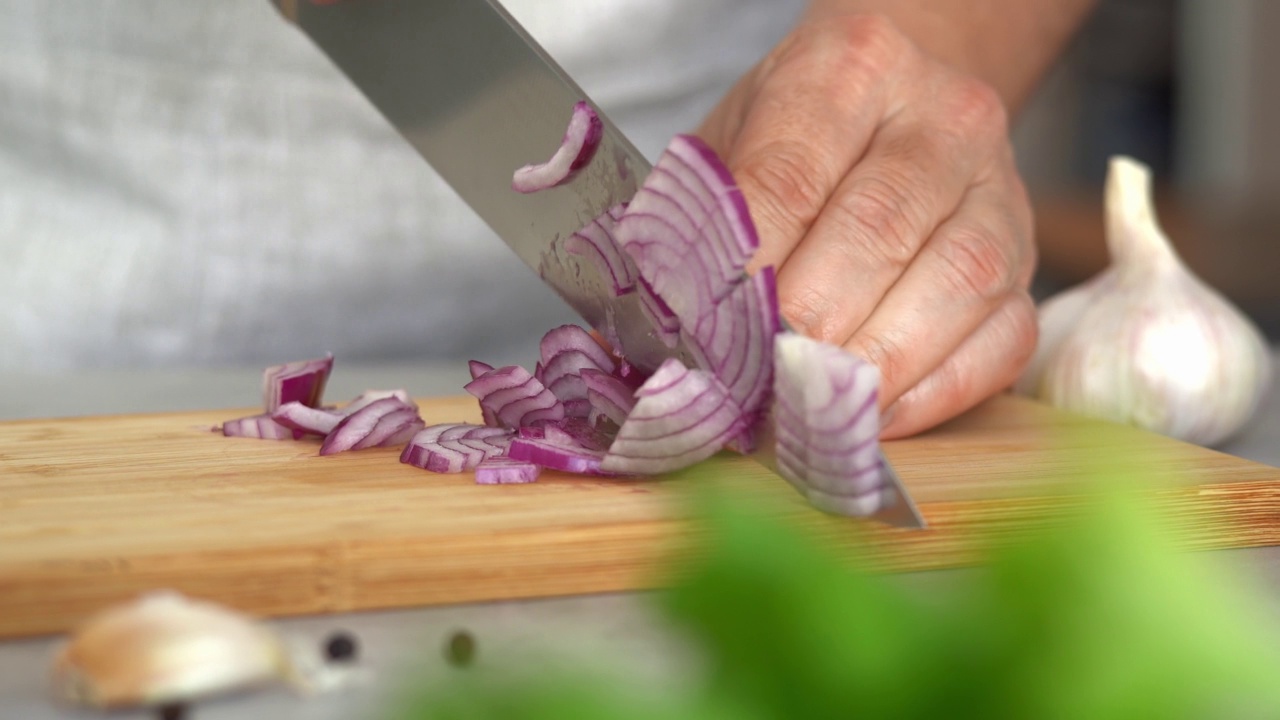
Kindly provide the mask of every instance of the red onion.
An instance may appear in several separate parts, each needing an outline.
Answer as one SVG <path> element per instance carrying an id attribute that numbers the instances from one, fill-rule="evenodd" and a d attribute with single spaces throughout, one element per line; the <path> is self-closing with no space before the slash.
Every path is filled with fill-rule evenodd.
<path id="1" fill-rule="evenodd" d="M 326 436 L 319 451 L 319 455 L 328 455 L 351 450 L 359 450 L 373 447 L 398 445 L 408 441 L 413 434 L 422 428 L 424 422 L 419 418 L 417 408 L 407 404 L 394 397 L 389 397 L 375 401 L 346 417 Z"/>
<path id="2" fill-rule="evenodd" d="M 644 315 L 652 325 L 657 336 L 668 348 L 675 348 L 679 339 L 680 321 L 662 299 L 658 297 L 644 279 L 640 278 L 637 283 L 639 306 Z"/>
<path id="3" fill-rule="evenodd" d="M 308 434 L 324 436 L 331 432 L 342 420 L 345 415 L 335 411 L 310 407 L 295 401 L 281 405 L 269 416 L 282 426 Z"/>
<path id="4" fill-rule="evenodd" d="M 554 329 L 545 334 L 540 344 L 541 358 L 539 369 L 534 375 L 560 400 L 566 404 L 566 416 L 586 417 L 590 410 L 590 403 L 576 403 L 570 412 L 567 402 L 587 399 L 587 388 L 580 375 L 584 369 L 612 373 L 616 370 L 616 364 L 611 356 L 583 329 L 575 325 L 565 325 Z"/>
<path id="5" fill-rule="evenodd" d="M 522 367 L 513 365 L 489 371 L 464 386 L 469 393 L 478 398 L 482 408 L 488 408 L 503 426 L 513 428 L 564 419 L 564 408 L 560 401 L 540 382 Z"/>
<path id="6" fill-rule="evenodd" d="M 741 412 L 728 396 L 727 390 L 712 373 L 687 368 L 677 360 L 671 358 L 663 364 L 636 393 L 636 404 L 621 427 L 600 467 L 603 471 L 631 474 L 655 474 L 677 470 L 705 459 L 716 453 L 726 442 L 744 430 L 744 420 Z"/>
<path id="7" fill-rule="evenodd" d="M 602 475 L 601 464 L 604 454 L 600 451 L 587 449 L 575 444 L 571 445 L 530 438 L 518 437 L 512 440 L 507 452 L 508 457 L 533 463 L 544 468 L 579 474 Z"/>
<path id="8" fill-rule="evenodd" d="M 405 389 L 396 389 L 394 390 L 367 390 L 355 398 L 337 411 L 342 416 L 348 416 L 376 401 L 388 398 L 394 398 L 409 406 L 418 408 Z"/>
<path id="9" fill-rule="evenodd" d="M 506 457 L 493 457 L 483 461 L 476 467 L 475 476 L 477 484 L 518 484 L 534 482 L 537 478 L 542 468 L 531 462 L 516 460 Z"/>
<path id="10" fill-rule="evenodd" d="M 477 379 L 481 376 L 493 370 L 493 366 L 477 360 L 470 360 L 468 363 L 469 372 L 473 380 Z M 481 404 L 481 410 L 482 420 L 485 425 L 495 427 L 501 427 L 501 423 L 499 422 L 495 413 L 490 409 Z"/>
<path id="11" fill-rule="evenodd" d="M 402 452 L 400 461 L 420 468 L 443 473 L 455 473 L 474 469 L 484 460 L 502 455 L 510 443 L 512 431 L 500 428 L 460 423 L 435 425 L 421 429 L 414 435 Z"/>
<path id="12" fill-rule="evenodd" d="M 590 405 L 590 413 L 587 418 L 594 424 L 603 417 L 620 427 L 635 404 L 634 392 L 624 381 L 612 375 L 596 370 L 585 369 L 580 372 L 580 376 L 587 390 L 587 399 Z"/>
<path id="13" fill-rule="evenodd" d="M 264 372 L 262 385 L 264 405 L 268 414 L 276 410 L 280 405 L 290 402 L 299 402 L 309 407 L 315 407 L 320 404 L 324 389 L 333 365 L 333 355 L 328 353 L 324 358 L 292 362 L 267 368 Z"/>
<path id="14" fill-rule="evenodd" d="M 618 246 L 613 236 L 613 230 L 626 204 L 613 208 L 564 240 L 564 248 L 569 254 L 591 258 L 601 278 L 608 278 L 610 287 L 616 297 L 632 292 L 635 288 L 637 273 L 633 262 Z"/>
<path id="15" fill-rule="evenodd" d="M 776 338 L 775 416 L 777 471 L 795 485 L 814 505 L 832 513 L 866 515 L 879 509 L 887 491 L 879 453 L 878 368 L 841 349 L 792 333 L 779 333 Z"/>
<path id="16" fill-rule="evenodd" d="M 305 434 L 302 430 L 298 430 L 287 427 L 273 420 L 270 415 L 262 414 L 228 421 L 222 424 L 221 431 L 224 436 L 250 438 L 280 440 L 294 440 L 302 438 Z"/>
<path id="17" fill-rule="evenodd" d="M 511 188 L 522 193 L 532 193 L 563 184 L 571 179 L 582 168 L 590 162 L 603 136 L 603 123 L 596 112 L 583 100 L 574 105 L 573 112 L 560 146 L 551 158 L 544 163 L 524 166 L 514 172 Z"/>

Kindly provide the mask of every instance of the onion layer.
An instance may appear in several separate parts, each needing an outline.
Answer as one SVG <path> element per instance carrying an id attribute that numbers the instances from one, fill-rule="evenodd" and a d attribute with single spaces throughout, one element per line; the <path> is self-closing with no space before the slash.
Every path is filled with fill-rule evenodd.
<path id="1" fill-rule="evenodd" d="M 548 161 L 539 164 L 527 165 L 515 171 L 512 181 L 512 189 L 522 193 L 531 193 L 557 186 L 569 181 L 582 168 L 586 166 L 594 155 L 603 135 L 603 123 L 596 112 L 583 100 L 574 105 L 572 115 L 560 146 Z"/>
<path id="2" fill-rule="evenodd" d="M 716 453 L 728 440 L 744 430 L 743 415 L 729 397 L 727 390 L 713 374 L 699 370 L 691 370 L 674 358 L 665 362 L 636 393 L 636 404 L 621 427 L 600 467 L 603 471 L 630 474 L 655 474 L 677 470 L 705 459 Z"/>
<path id="3" fill-rule="evenodd" d="M 500 424 L 512 429 L 527 425 L 558 421 L 565 417 L 563 404 L 548 389 L 524 368 L 513 365 L 489 371 L 465 385 L 464 389 L 478 399 L 482 408 L 488 408 Z"/>
<path id="4" fill-rule="evenodd" d="M 329 354 L 323 358 L 293 362 L 269 367 L 264 372 L 262 385 L 264 406 L 268 414 L 276 410 L 280 405 L 290 402 L 299 402 L 309 407 L 315 407 L 320 404 L 324 389 L 333 365 L 333 355 Z"/>
<path id="5" fill-rule="evenodd" d="M 502 454 L 507 449 L 513 433 L 506 429 L 462 423 L 432 425 L 422 429 L 414 435 L 402 452 L 400 462 L 439 473 L 456 473 L 474 469 L 484 461 Z"/>
<path id="6" fill-rule="evenodd" d="M 476 467 L 475 476 L 477 484 L 520 484 L 534 482 L 542 469 L 534 463 L 512 459 L 507 457 L 494 457 L 485 460 Z"/>
<path id="7" fill-rule="evenodd" d="M 776 338 L 775 423 L 777 470 L 818 508 L 839 514 L 868 515 L 875 513 L 889 497 L 879 452 L 878 368 L 841 349 L 792 333 L 780 333 Z"/>

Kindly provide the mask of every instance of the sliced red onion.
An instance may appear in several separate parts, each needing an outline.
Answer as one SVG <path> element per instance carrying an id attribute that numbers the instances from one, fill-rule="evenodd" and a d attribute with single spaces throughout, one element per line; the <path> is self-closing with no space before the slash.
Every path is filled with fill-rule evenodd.
<path id="1" fill-rule="evenodd" d="M 406 404 L 394 396 L 377 400 L 343 419 L 326 437 L 320 448 L 319 455 L 326 455 L 378 446 L 384 443 L 391 445 L 403 442 L 407 435 L 421 427 L 422 422 L 417 413 L 417 408 Z"/>
<path id="2" fill-rule="evenodd" d="M 668 348 L 674 348 L 677 344 L 679 339 L 680 321 L 662 299 L 658 297 L 644 279 L 640 278 L 637 283 L 639 306 L 642 312 L 652 325 L 657 336 Z"/>
<path id="3" fill-rule="evenodd" d="M 601 465 L 603 471 L 633 474 L 656 474 L 676 470 L 713 456 L 728 440 L 744 431 L 743 415 L 728 396 L 728 391 L 713 374 L 700 370 L 690 370 L 676 359 L 666 361 L 636 393 L 636 404 L 620 429 Z"/>
<path id="4" fill-rule="evenodd" d="M 533 463 L 544 468 L 579 474 L 602 474 L 601 461 L 604 456 L 604 452 L 587 449 L 575 444 L 571 445 L 552 442 L 542 439 L 518 437 L 513 439 L 507 452 L 508 457 Z"/>
<path id="5" fill-rule="evenodd" d="M 565 417 L 563 404 L 540 382 L 522 367 L 513 365 L 489 371 L 464 386 L 469 393 L 478 398 L 482 408 L 489 408 L 502 425 L 511 428 L 561 420 Z"/>
<path id="6" fill-rule="evenodd" d="M 603 136 L 603 123 L 594 109 L 583 100 L 574 105 L 572 115 L 560 146 L 551 158 L 543 163 L 524 166 L 514 172 L 511 188 L 522 193 L 531 193 L 560 185 L 570 180 L 576 173 L 590 162 Z"/>
<path id="7" fill-rule="evenodd" d="M 583 369 L 611 373 L 615 371 L 616 364 L 611 356 L 582 327 L 567 325 L 549 331 L 542 339 L 540 373 L 535 375 L 556 397 L 566 404 L 566 416 L 586 417 L 590 410 L 589 403 L 576 403 L 571 411 L 567 404 L 571 401 L 587 401 L 587 388 L 580 375 Z"/>
<path id="8" fill-rule="evenodd" d="M 530 462 L 517 460 L 507 457 L 492 457 L 481 462 L 475 469 L 476 484 L 520 484 L 534 482 L 537 478 L 541 469 L 538 465 Z"/>
<path id="9" fill-rule="evenodd" d="M 728 389 L 730 396 L 745 414 L 758 414 L 764 408 L 770 395 L 773 370 L 773 337 L 779 332 L 781 325 L 777 303 L 775 274 L 770 266 L 741 282 L 720 302 L 712 307 L 695 322 L 684 324 L 686 344 L 699 366 L 714 373 Z"/>
<path id="10" fill-rule="evenodd" d="M 474 380 L 485 374 L 494 370 L 493 366 L 478 360 L 469 360 L 468 365 L 469 371 L 472 378 Z M 481 404 L 481 409 L 482 421 L 484 425 L 494 427 L 500 427 L 501 423 L 499 422 L 495 413 L 490 409 Z"/>
<path id="11" fill-rule="evenodd" d="M 264 406 L 267 413 L 271 413 L 281 405 L 290 402 L 299 402 L 312 408 L 320 405 L 325 385 L 333 365 L 333 355 L 329 354 L 323 358 L 293 362 L 269 367 L 264 372 L 262 385 Z"/>
<path id="12" fill-rule="evenodd" d="M 760 244 L 744 199 L 727 168 L 704 142 L 691 135 L 680 135 L 673 139 L 619 220 L 614 233 L 616 241 L 632 257 L 642 277 L 682 322 L 700 316 L 704 309 L 727 295 L 742 277 L 745 266 Z"/>
<path id="13" fill-rule="evenodd" d="M 879 509 L 886 485 L 879 453 L 878 368 L 837 347 L 791 333 L 781 333 L 775 338 L 776 360 L 774 415 L 778 472 L 799 488 L 816 507 L 843 514 L 869 515 Z"/>
<path id="14" fill-rule="evenodd" d="M 223 436 L 277 440 L 295 440 L 301 438 L 306 434 L 302 431 L 287 427 L 275 421 L 270 415 L 263 414 L 231 420 L 222 424 L 221 429 Z"/>
<path id="15" fill-rule="evenodd" d="M 576 445 L 592 450 L 603 451 L 607 449 L 613 438 L 584 419 L 570 417 L 556 423 L 544 426 L 544 439 L 557 444 Z"/>
<path id="16" fill-rule="evenodd" d="M 348 416 L 376 401 L 388 398 L 394 398 L 411 407 L 418 407 L 405 389 L 396 389 L 394 390 L 367 390 L 342 407 L 337 412 L 342 416 Z"/>
<path id="17" fill-rule="evenodd" d="M 633 390 L 623 381 L 613 375 L 596 370 L 583 370 L 580 375 L 587 389 L 587 397 L 592 411 L 587 417 L 594 424 L 602 416 L 616 425 L 621 426 L 635 404 L 635 396 Z"/>
<path id="18" fill-rule="evenodd" d="M 337 411 L 309 407 L 297 401 L 283 404 L 269 416 L 281 425 L 308 434 L 324 436 L 333 430 L 345 416 Z"/>
<path id="19" fill-rule="evenodd" d="M 400 462 L 435 472 L 455 473 L 473 469 L 485 460 L 501 455 L 508 447 L 513 433 L 509 430 L 486 426 L 458 423 L 435 425 L 421 429 L 412 437 L 400 456 Z"/>
<path id="20" fill-rule="evenodd" d="M 614 295 L 619 296 L 632 292 L 635 288 L 637 271 L 631 258 L 623 252 L 614 239 L 613 230 L 626 205 L 619 205 L 594 220 L 584 228 L 566 238 L 564 242 L 565 251 L 570 254 L 591 259 L 601 279 L 606 280 Z"/>

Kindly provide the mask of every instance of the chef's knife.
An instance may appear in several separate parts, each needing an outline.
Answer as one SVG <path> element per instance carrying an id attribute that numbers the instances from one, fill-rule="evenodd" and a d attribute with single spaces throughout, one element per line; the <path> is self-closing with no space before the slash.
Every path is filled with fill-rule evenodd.
<path id="1" fill-rule="evenodd" d="M 579 230 L 617 204 L 629 200 L 652 166 L 596 106 L 605 129 L 592 161 L 569 184 L 552 192 L 521 194 L 510 189 L 514 169 L 550 158 L 564 132 L 574 103 L 590 99 L 496 0 L 348 0 L 342 1 L 274 0 L 287 19 L 294 21 L 510 248 L 594 328 L 614 327 L 632 362 L 651 371 L 673 354 L 689 359 L 683 348 L 669 349 L 650 330 L 634 293 L 617 297 L 597 282 L 592 273 L 574 273 L 573 263 L 557 261 L 552 253 L 557 241 Z M 900 499 L 880 515 L 883 520 L 912 527 L 923 527 L 923 519 L 886 459 L 884 464 Z"/>

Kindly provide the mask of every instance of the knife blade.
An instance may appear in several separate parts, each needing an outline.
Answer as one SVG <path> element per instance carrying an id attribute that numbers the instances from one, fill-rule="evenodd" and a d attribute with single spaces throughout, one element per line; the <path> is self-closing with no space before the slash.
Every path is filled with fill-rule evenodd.
<path id="1" fill-rule="evenodd" d="M 593 328 L 613 327 L 633 364 L 651 371 L 674 354 L 692 367 L 692 358 L 682 345 L 670 349 L 651 331 L 634 293 L 617 297 L 592 273 L 579 272 L 574 260 L 555 257 L 557 243 L 615 206 L 632 198 L 652 166 L 583 91 L 496 0 L 351 0 L 344 2 L 273 1 L 284 16 L 305 33 L 508 246 Z M 550 158 L 563 134 L 573 105 L 581 100 L 590 103 L 604 123 L 603 137 L 591 162 L 557 192 L 517 193 L 510 188 L 514 169 Z M 909 527 L 924 527 L 924 520 L 887 460 L 881 455 L 898 499 L 881 512 L 882 520 Z M 776 472 L 766 453 L 758 459 Z"/>

